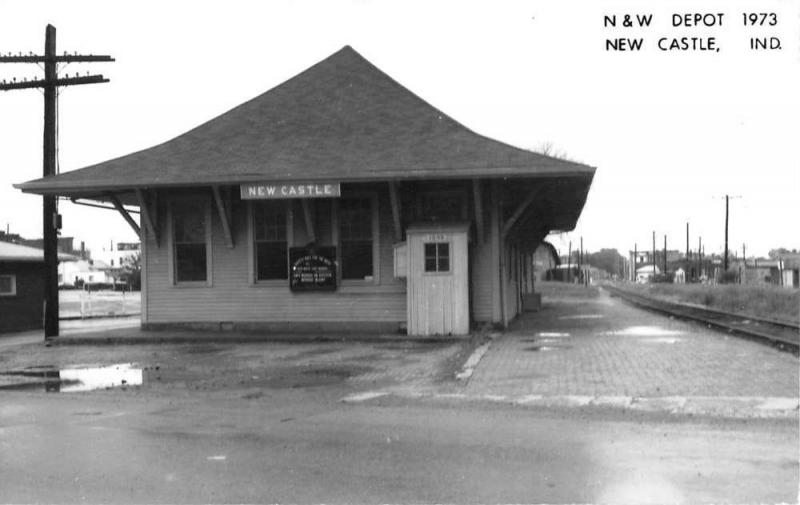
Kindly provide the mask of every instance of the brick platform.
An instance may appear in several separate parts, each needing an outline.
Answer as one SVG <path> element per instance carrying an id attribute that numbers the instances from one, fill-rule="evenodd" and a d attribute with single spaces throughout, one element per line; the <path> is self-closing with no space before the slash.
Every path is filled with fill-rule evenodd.
<path id="1" fill-rule="evenodd" d="M 795 356 L 760 344 L 634 308 L 602 291 L 596 298 L 580 298 L 567 296 L 549 297 L 545 292 L 542 311 L 524 314 L 513 326 L 512 330 L 494 341 L 463 390 L 467 396 L 501 395 L 511 397 L 530 395 L 564 396 L 568 395 L 644 397 L 797 397 L 800 369 Z"/>

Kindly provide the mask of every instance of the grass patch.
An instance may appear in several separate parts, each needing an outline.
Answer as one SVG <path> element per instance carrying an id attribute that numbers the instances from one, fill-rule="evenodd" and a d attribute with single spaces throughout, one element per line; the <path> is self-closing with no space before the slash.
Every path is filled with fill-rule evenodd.
<path id="1" fill-rule="evenodd" d="M 800 291 L 795 289 L 788 289 L 777 286 L 729 285 L 664 284 L 648 284 L 644 285 L 627 285 L 626 288 L 644 295 L 673 302 L 688 303 L 699 305 L 714 309 L 766 318 L 800 322 Z"/>

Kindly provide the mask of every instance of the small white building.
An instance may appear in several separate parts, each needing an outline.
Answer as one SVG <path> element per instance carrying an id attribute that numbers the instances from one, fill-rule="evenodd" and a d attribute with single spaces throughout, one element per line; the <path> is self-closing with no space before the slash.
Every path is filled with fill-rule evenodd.
<path id="1" fill-rule="evenodd" d="M 86 286 L 97 286 L 114 284 L 114 278 L 109 272 L 110 266 L 104 262 L 97 260 L 78 260 L 80 261 L 63 262 L 59 264 L 58 271 L 58 279 L 59 287 L 65 287 L 70 288 Z"/>
<path id="2" fill-rule="evenodd" d="M 662 273 L 658 267 L 651 264 L 640 267 L 636 270 L 636 283 L 646 283 L 653 282 L 654 275 L 658 275 Z"/>

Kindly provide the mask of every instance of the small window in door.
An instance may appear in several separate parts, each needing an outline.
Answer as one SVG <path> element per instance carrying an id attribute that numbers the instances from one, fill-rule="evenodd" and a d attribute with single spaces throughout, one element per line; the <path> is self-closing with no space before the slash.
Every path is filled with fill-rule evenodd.
<path id="1" fill-rule="evenodd" d="M 449 243 L 443 242 L 445 243 L 428 243 L 424 244 L 425 262 L 425 272 L 450 272 Z"/>

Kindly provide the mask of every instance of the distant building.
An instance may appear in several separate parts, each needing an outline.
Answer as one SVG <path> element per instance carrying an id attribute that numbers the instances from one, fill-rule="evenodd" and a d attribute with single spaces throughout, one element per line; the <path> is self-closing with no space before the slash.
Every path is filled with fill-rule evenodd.
<path id="1" fill-rule="evenodd" d="M 534 279 L 537 281 L 547 280 L 547 274 L 548 270 L 557 267 L 561 262 L 555 247 L 549 242 L 543 241 L 536 249 L 533 256 L 533 265 Z"/>
<path id="2" fill-rule="evenodd" d="M 60 288 L 110 288 L 114 286 L 115 282 L 115 278 L 109 265 L 99 260 L 81 260 L 73 262 L 59 264 L 58 282 Z"/>
<path id="3" fill-rule="evenodd" d="M 655 268 L 652 264 L 639 266 L 636 270 L 636 283 L 646 283 L 653 282 L 654 278 L 662 273 L 661 269 L 656 265 Z"/>
<path id="4" fill-rule="evenodd" d="M 640 268 L 650 264 L 652 275 L 652 265 L 654 261 L 659 267 L 664 268 L 664 249 L 657 249 L 654 255 L 652 250 L 645 250 L 629 251 L 629 261 L 632 266 L 631 271 L 631 281 L 640 282 L 638 272 Z M 673 272 L 678 268 L 682 266 L 682 262 L 686 261 L 685 255 L 680 250 L 667 250 L 666 254 L 667 272 Z"/>
<path id="5" fill-rule="evenodd" d="M 45 267 L 43 250 L 4 241 L 0 241 L 0 332 L 16 331 L 43 328 L 44 283 Z M 63 262 L 75 260 L 73 256 L 59 254 L 58 259 Z"/>
<path id="6" fill-rule="evenodd" d="M 92 257 L 96 260 L 102 261 L 111 268 L 118 269 L 122 268 L 129 264 L 133 259 L 140 255 L 140 242 L 118 242 L 115 244 L 111 242 L 109 249 L 104 249 L 100 251 L 94 251 Z"/>

